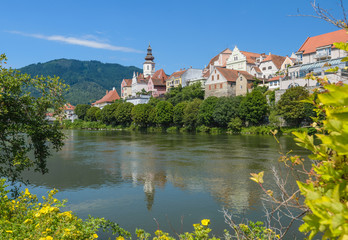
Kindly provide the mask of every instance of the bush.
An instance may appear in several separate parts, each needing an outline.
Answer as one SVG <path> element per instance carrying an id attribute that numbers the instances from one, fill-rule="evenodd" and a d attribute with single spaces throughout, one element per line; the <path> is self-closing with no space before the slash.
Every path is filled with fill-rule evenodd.
<path id="1" fill-rule="evenodd" d="M 239 133 L 241 131 L 242 125 L 242 120 L 239 118 L 238 117 L 231 119 L 231 120 L 228 125 L 228 130 L 234 133 Z"/>
<path id="2" fill-rule="evenodd" d="M 121 236 L 130 237 L 130 233 L 122 229 L 116 224 L 101 218 L 94 218 L 90 217 L 86 220 L 80 219 L 70 211 L 63 212 L 60 208 L 64 207 L 65 201 L 60 201 L 54 197 L 58 190 L 50 190 L 47 197 L 43 196 L 43 202 L 39 202 L 37 196 L 30 193 L 28 189 L 20 193 L 19 197 L 12 200 L 7 197 L 8 192 L 5 185 L 5 179 L 0 179 L 0 233 L 1 239 L 43 239 L 47 240 L 54 239 L 94 239 L 98 238 L 97 233 L 98 229 L 106 229 L 110 227 L 113 233 Z"/>

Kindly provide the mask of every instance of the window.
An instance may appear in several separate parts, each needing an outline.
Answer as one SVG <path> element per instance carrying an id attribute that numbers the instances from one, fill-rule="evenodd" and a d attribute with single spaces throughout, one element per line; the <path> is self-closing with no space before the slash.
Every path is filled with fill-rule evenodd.
<path id="1" fill-rule="evenodd" d="M 242 89 L 242 85 L 240 85 L 240 89 Z"/>
<path id="2" fill-rule="evenodd" d="M 219 73 L 217 76 L 217 80 L 219 80 Z"/>
<path id="3" fill-rule="evenodd" d="M 211 90 L 211 85 L 209 85 L 209 90 Z"/>
<path id="4" fill-rule="evenodd" d="M 240 77 L 240 81 L 243 81 L 243 79 L 241 75 Z"/>
<path id="5" fill-rule="evenodd" d="M 214 84 L 215 90 L 217 88 L 216 84 Z"/>
<path id="6" fill-rule="evenodd" d="M 234 60 L 237 61 L 238 60 L 238 56 L 234 56 Z"/>
<path id="7" fill-rule="evenodd" d="M 212 81 L 214 81 L 214 75 L 212 75 Z"/>
<path id="8" fill-rule="evenodd" d="M 262 70 L 266 70 L 266 67 L 263 67 Z"/>
<path id="9" fill-rule="evenodd" d="M 223 84 L 221 82 L 220 85 L 220 89 L 222 89 Z"/>
<path id="10" fill-rule="evenodd" d="M 216 68 L 215 70 L 215 75 L 216 73 Z"/>
<path id="11" fill-rule="evenodd" d="M 147 70 L 149 70 L 149 65 L 147 65 Z"/>
<path id="12" fill-rule="evenodd" d="M 272 66 L 269 66 L 268 69 L 272 69 Z"/>

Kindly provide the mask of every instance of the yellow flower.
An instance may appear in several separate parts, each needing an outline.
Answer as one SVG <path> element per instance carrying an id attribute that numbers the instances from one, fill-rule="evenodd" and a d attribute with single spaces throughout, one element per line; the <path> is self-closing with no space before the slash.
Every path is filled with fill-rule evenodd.
<path id="1" fill-rule="evenodd" d="M 6 230 L 7 233 L 13 233 L 13 231 L 11 230 Z"/>
<path id="2" fill-rule="evenodd" d="M 48 237 L 47 235 L 46 240 L 53 240 L 53 237 L 49 236 Z"/>
<path id="3" fill-rule="evenodd" d="M 204 226 L 208 226 L 210 224 L 210 220 L 208 219 L 203 219 L 201 222 L 202 225 Z"/>
<path id="4" fill-rule="evenodd" d="M 27 187 L 25 190 L 25 195 L 30 195 L 30 193 Z"/>
<path id="5" fill-rule="evenodd" d="M 93 236 L 93 238 L 96 238 L 94 239 L 98 238 L 98 235 L 94 233 Z"/>
<path id="6" fill-rule="evenodd" d="M 117 240 L 124 240 L 124 237 L 122 236 L 120 236 L 115 239 Z"/>
<path id="7" fill-rule="evenodd" d="M 26 223 L 30 223 L 28 224 L 32 223 L 32 220 L 31 219 L 27 219 L 24 221 L 24 225 Z"/>
<path id="8" fill-rule="evenodd" d="M 161 230 L 157 230 L 155 233 L 155 235 L 159 235 L 163 233 L 162 232 Z"/>

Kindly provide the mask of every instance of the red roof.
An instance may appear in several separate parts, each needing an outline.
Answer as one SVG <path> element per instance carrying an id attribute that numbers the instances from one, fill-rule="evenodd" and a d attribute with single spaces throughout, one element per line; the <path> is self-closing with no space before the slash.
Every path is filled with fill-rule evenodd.
<path id="1" fill-rule="evenodd" d="M 163 80 L 165 81 L 168 77 L 164 71 L 163 69 L 159 69 L 161 70 L 157 70 L 153 75 L 151 78 L 153 80 Z"/>
<path id="2" fill-rule="evenodd" d="M 312 37 L 308 37 L 304 43 L 302 45 L 298 51 L 299 52 L 303 52 L 303 54 L 307 54 L 311 53 L 316 52 L 317 48 L 326 46 L 331 45 L 336 42 L 347 42 L 348 40 L 348 35 L 346 29 L 341 29 L 343 30 L 340 30 Z M 331 47 L 334 48 L 334 46 Z"/>
<path id="3" fill-rule="evenodd" d="M 275 81 L 279 80 L 279 79 L 284 77 L 284 75 L 278 75 L 280 76 L 276 76 L 267 80 L 267 82 Z"/>
<path id="4" fill-rule="evenodd" d="M 69 103 L 68 103 L 64 105 L 64 110 L 73 110 L 76 108 L 74 106 Z"/>
<path id="5" fill-rule="evenodd" d="M 126 83 L 125 87 L 131 87 L 132 83 L 132 79 L 124 79 L 122 80 Z"/>
<path id="6" fill-rule="evenodd" d="M 113 102 L 116 100 L 120 99 L 120 98 L 116 90 L 115 89 L 108 92 L 109 91 L 107 91 L 106 95 L 101 99 L 92 104 L 92 105 L 104 103 Z"/>
<path id="7" fill-rule="evenodd" d="M 244 51 L 240 51 L 245 57 L 246 55 L 247 63 L 255 64 L 256 60 L 257 57 L 258 59 L 261 55 L 261 54 L 249 52 Z"/>
<path id="8" fill-rule="evenodd" d="M 214 62 L 218 60 L 221 53 L 222 54 L 230 54 L 233 52 L 228 48 L 227 48 L 221 52 L 211 59 L 208 65 L 206 66 L 209 67 L 210 65 L 214 65 Z"/>
<path id="9" fill-rule="evenodd" d="M 255 77 L 250 74 L 249 73 L 245 71 L 241 71 L 237 70 L 229 69 L 218 67 L 215 68 L 224 76 L 224 78 L 228 81 L 230 81 L 235 82 L 240 74 L 244 76 L 247 80 L 255 80 Z"/>
<path id="10" fill-rule="evenodd" d="M 278 69 L 280 69 L 282 64 L 283 64 L 284 60 L 285 62 L 286 57 L 276 55 L 272 54 L 268 55 L 267 56 L 262 62 L 272 61 Z"/>
<path id="11" fill-rule="evenodd" d="M 186 73 L 186 70 L 183 70 L 179 71 L 172 73 L 170 77 L 168 78 L 173 78 L 171 77 L 177 78 L 181 76 L 185 71 Z"/>

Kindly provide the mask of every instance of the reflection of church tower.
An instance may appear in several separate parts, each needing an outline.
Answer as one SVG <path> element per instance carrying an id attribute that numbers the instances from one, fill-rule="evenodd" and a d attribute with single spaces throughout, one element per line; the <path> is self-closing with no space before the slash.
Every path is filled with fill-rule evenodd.
<path id="1" fill-rule="evenodd" d="M 145 79 L 148 76 L 152 76 L 155 72 L 155 63 L 153 62 L 154 58 L 152 55 L 152 49 L 150 45 L 149 46 L 147 50 L 147 54 L 145 58 L 146 61 L 144 62 L 143 67 L 143 72 Z"/>
<path id="2" fill-rule="evenodd" d="M 146 174 L 145 179 L 144 187 L 144 191 L 146 198 L 147 205 L 147 209 L 150 211 L 154 202 L 155 193 L 154 178 L 153 174 L 149 173 L 151 174 Z"/>

